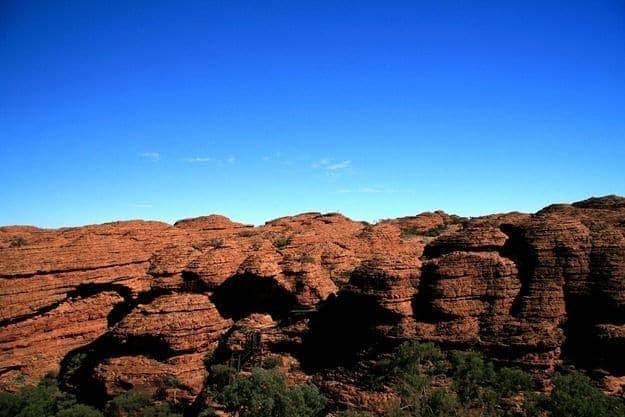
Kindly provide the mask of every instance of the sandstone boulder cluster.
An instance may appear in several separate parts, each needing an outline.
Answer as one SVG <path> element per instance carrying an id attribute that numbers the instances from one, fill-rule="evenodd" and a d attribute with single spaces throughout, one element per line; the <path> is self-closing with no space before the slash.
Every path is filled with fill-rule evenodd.
<path id="1" fill-rule="evenodd" d="M 558 366 L 574 366 L 593 371 L 613 390 L 619 390 L 625 370 L 625 359 L 621 353 L 625 345 L 625 198 L 610 196 L 575 203 L 552 205 L 534 214 L 513 213 L 466 219 L 437 212 L 369 224 L 350 220 L 340 214 L 309 213 L 274 220 L 256 228 L 215 215 L 180 221 L 173 225 L 157 222 L 131 221 L 53 230 L 16 226 L 0 227 L 0 390 L 12 390 L 54 371 L 69 385 L 89 384 L 91 394 L 106 397 L 134 387 L 192 402 L 201 395 L 209 361 L 217 357 L 236 366 L 250 366 L 276 356 L 291 379 L 303 380 L 326 375 L 321 384 L 344 402 L 363 401 L 354 385 L 327 372 L 338 366 L 348 366 L 363 352 L 385 350 L 406 339 L 432 340 L 447 348 L 478 349 L 497 362 L 518 364 L 545 382 Z"/>

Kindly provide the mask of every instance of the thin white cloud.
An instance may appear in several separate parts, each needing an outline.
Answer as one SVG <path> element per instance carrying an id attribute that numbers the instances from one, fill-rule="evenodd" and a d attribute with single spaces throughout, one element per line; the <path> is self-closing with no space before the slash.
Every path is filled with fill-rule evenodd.
<path id="1" fill-rule="evenodd" d="M 351 193 L 363 193 L 367 194 L 378 193 L 390 194 L 399 193 L 409 193 L 413 191 L 406 189 L 389 188 L 387 187 L 367 186 L 363 186 L 358 188 L 352 189 L 348 188 L 344 188 L 336 190 L 336 193 L 342 193 L 340 194 Z"/>
<path id="2" fill-rule="evenodd" d="M 155 162 L 159 161 L 161 157 L 160 153 L 156 152 L 144 152 L 139 154 L 139 157 L 150 160 L 154 162 Z"/>
<path id="3" fill-rule="evenodd" d="M 336 161 L 329 158 L 324 158 L 314 162 L 313 161 L 312 168 L 324 172 L 326 176 L 335 179 L 342 177 L 345 174 L 352 173 L 351 166 L 351 161 L 349 160 Z"/>
<path id="4" fill-rule="evenodd" d="M 335 171 L 345 169 L 349 167 L 351 163 L 351 161 L 347 160 L 340 162 L 328 165 L 327 165 L 323 168 L 328 171 Z"/>
<path id="5" fill-rule="evenodd" d="M 232 155 L 228 157 L 227 160 L 228 163 L 232 164 L 236 162 L 236 158 Z"/>
<path id="6" fill-rule="evenodd" d="M 202 163 L 209 162 L 213 161 L 213 158 L 209 157 L 189 157 L 184 159 L 184 161 L 191 163 Z"/>
<path id="7" fill-rule="evenodd" d="M 314 169 L 319 169 L 325 171 L 327 175 L 332 176 L 340 176 L 341 172 L 351 167 L 351 160 L 334 161 L 330 158 L 322 158 L 312 163 L 311 166 Z"/>

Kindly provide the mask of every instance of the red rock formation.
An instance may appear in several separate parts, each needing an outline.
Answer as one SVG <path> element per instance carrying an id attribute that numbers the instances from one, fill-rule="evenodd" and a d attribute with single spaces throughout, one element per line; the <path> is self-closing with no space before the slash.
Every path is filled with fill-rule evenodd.
<path id="1" fill-rule="evenodd" d="M 236 223 L 220 215 L 179 221 L 173 226 L 157 222 L 136 221 L 54 230 L 12 226 L 0 229 L 0 389 L 12 389 L 22 381 L 33 381 L 50 371 L 69 372 L 64 365 L 79 351 L 88 357 L 79 376 L 99 381 L 110 396 L 131 386 L 161 392 L 189 402 L 199 393 L 207 373 L 202 358 L 211 351 L 230 357 L 245 348 L 242 334 L 259 331 L 261 351 L 251 355 L 281 355 L 292 378 L 309 378 L 304 373 L 347 363 L 361 350 L 386 348 L 409 337 L 437 341 L 445 345 L 481 349 L 496 360 L 518 363 L 545 378 L 561 363 L 607 370 L 606 386 L 613 390 L 625 373 L 625 361 L 619 353 L 625 345 L 625 198 L 609 197 L 551 206 L 533 215 L 515 213 L 466 219 L 435 212 L 368 225 L 337 214 L 310 213 L 277 219 L 257 228 Z M 346 403 L 365 401 L 357 388 L 347 380 L 329 378 L 322 383 Z"/>
<path id="2" fill-rule="evenodd" d="M 107 316 L 115 304 L 121 302 L 122 298 L 114 292 L 103 292 L 92 297 L 67 300 L 51 311 L 27 320 L 4 326 L 0 332 L 0 389 L 9 389 L 28 381 L 37 381 L 50 372 L 58 372 L 62 361 L 68 352 L 90 343 L 105 333 L 108 329 Z"/>

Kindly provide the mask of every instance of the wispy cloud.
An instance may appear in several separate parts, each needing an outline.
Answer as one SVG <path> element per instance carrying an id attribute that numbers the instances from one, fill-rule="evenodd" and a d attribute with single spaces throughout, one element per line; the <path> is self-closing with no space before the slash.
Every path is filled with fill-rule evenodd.
<path id="1" fill-rule="evenodd" d="M 333 177 L 337 177 L 341 175 L 344 171 L 351 167 L 351 161 L 349 160 L 336 161 L 330 158 L 323 158 L 316 161 L 314 161 L 311 165 L 312 168 L 324 171 L 329 176 Z"/>
<path id="2" fill-rule="evenodd" d="M 154 162 L 160 161 L 161 157 L 160 153 L 156 152 L 141 152 L 143 153 L 139 153 L 139 157 L 150 160 Z"/>
<path id="3" fill-rule="evenodd" d="M 347 160 L 339 162 L 324 166 L 324 169 L 328 171 L 335 171 L 342 170 L 347 168 L 351 165 L 351 161 Z"/>
<path id="4" fill-rule="evenodd" d="M 311 165 L 312 168 L 325 170 L 328 171 L 336 171 L 348 168 L 351 164 L 350 160 L 337 161 L 337 162 L 329 158 L 323 158 L 316 161 L 314 161 Z"/>
<path id="5" fill-rule="evenodd" d="M 190 163 L 204 163 L 213 161 L 214 159 L 210 157 L 188 157 L 183 160 Z"/>
<path id="6" fill-rule="evenodd" d="M 336 193 L 346 194 L 347 193 L 365 193 L 369 194 L 374 193 L 384 193 L 388 194 L 399 193 L 408 193 L 412 191 L 405 189 L 399 189 L 386 187 L 364 186 L 357 188 L 343 188 L 336 190 Z"/>
<path id="7" fill-rule="evenodd" d="M 228 157 L 226 161 L 231 164 L 235 163 L 236 162 L 236 158 L 232 155 Z"/>

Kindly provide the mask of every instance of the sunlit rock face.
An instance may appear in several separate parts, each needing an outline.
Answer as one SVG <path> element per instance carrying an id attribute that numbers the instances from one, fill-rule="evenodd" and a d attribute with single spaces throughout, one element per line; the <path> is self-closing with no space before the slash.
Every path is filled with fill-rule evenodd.
<path id="1" fill-rule="evenodd" d="M 383 351 L 407 339 L 432 340 L 447 348 L 477 348 L 496 361 L 520 365 L 545 381 L 560 363 L 603 371 L 611 386 L 625 375 L 625 361 L 620 353 L 625 346 L 625 199 L 613 196 L 548 207 L 535 214 L 512 213 L 468 219 L 439 212 L 381 221 L 374 225 L 353 221 L 340 214 L 309 213 L 277 219 L 255 228 L 215 215 L 180 221 L 173 225 L 157 222 L 132 221 L 54 230 L 12 226 L 0 228 L 0 389 L 11 390 L 26 382 L 35 382 L 49 372 L 59 372 L 64 383 L 76 387 L 88 381 L 99 400 L 131 388 L 144 389 L 191 403 L 201 392 L 207 369 L 204 358 L 216 354 L 227 362 L 244 357 L 251 365 L 271 356 L 280 356 L 290 378 L 301 380 L 327 369 L 352 364 L 364 353 Z M 365 401 L 353 385 L 329 378 L 323 382 L 345 401 Z"/>

